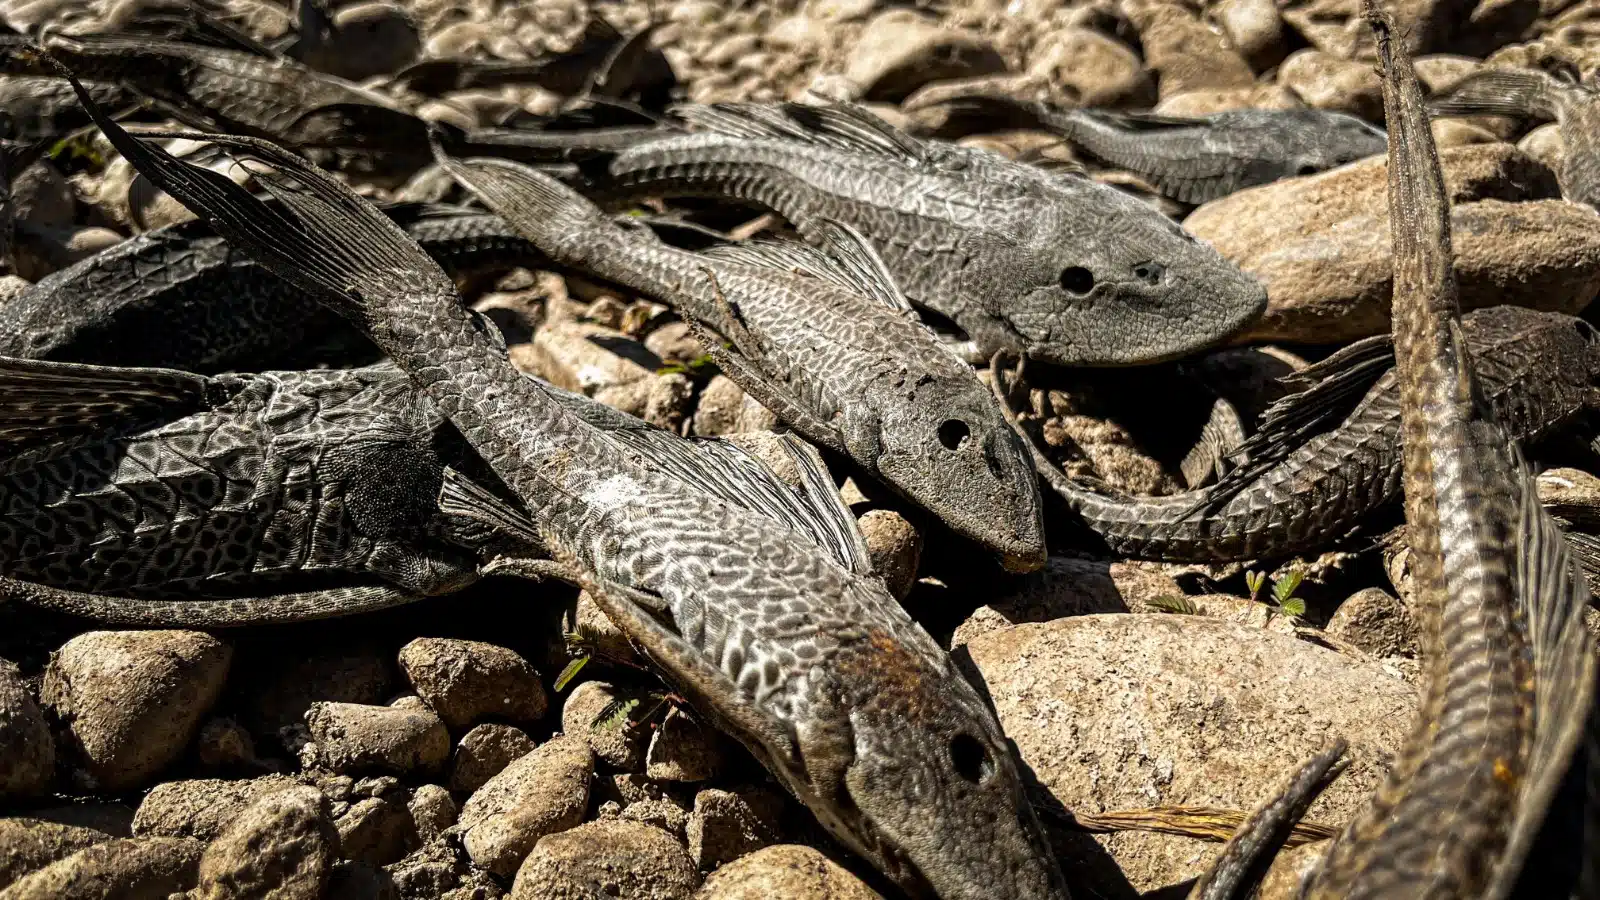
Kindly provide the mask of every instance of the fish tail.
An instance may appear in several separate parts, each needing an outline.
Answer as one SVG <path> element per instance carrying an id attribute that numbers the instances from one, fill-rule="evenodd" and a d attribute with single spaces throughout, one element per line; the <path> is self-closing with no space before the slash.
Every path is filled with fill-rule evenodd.
<path id="1" fill-rule="evenodd" d="M 1554 86 L 1547 74 L 1527 70 L 1491 69 L 1469 76 L 1429 103 L 1429 110 L 1434 116 L 1499 115 L 1519 118 L 1534 117 L 1553 120 L 1557 113 Z"/>

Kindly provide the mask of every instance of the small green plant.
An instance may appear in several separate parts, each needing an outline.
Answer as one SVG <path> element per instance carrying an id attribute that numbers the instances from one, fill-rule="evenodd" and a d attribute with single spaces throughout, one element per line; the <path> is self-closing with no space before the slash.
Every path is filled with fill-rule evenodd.
<path id="1" fill-rule="evenodd" d="M 1266 602 L 1269 609 L 1269 615 L 1274 612 L 1283 615 L 1293 621 L 1305 615 L 1306 608 L 1304 600 L 1293 595 L 1304 580 L 1304 572 L 1296 566 L 1279 578 L 1273 580 L 1271 591 L 1271 602 L 1263 601 L 1262 593 L 1267 581 L 1267 574 L 1263 572 L 1247 571 L 1245 577 L 1251 601 Z"/>
<path id="2" fill-rule="evenodd" d="M 686 374 L 694 376 L 714 374 L 715 364 L 710 354 L 703 354 L 686 363 L 667 363 L 656 370 L 657 375 L 676 374 Z"/>
<path id="3" fill-rule="evenodd" d="M 1180 595 L 1167 595 L 1153 598 L 1148 601 L 1148 605 L 1153 608 L 1167 613 L 1189 615 L 1200 615 L 1201 611 L 1195 603 L 1187 597 Z"/>

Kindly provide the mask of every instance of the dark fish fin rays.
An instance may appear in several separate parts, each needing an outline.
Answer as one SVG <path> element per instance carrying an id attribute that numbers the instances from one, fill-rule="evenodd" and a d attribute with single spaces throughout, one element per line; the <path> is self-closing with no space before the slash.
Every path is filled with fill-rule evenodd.
<path id="1" fill-rule="evenodd" d="M 695 129 L 732 136 L 758 139 L 773 138 L 802 142 L 835 149 L 897 159 L 906 165 L 919 166 L 926 160 L 926 150 L 918 140 L 900 131 L 866 110 L 849 103 L 815 107 L 793 104 L 721 103 L 717 104 L 679 106 L 672 112 Z"/>
<path id="2" fill-rule="evenodd" d="M 1190 513 L 1223 504 L 1249 486 L 1255 479 L 1298 449 L 1311 437 L 1336 427 L 1356 406 L 1379 379 L 1393 367 L 1393 344 L 1388 335 L 1379 335 L 1353 343 L 1321 361 L 1281 379 L 1287 383 L 1305 386 L 1302 390 L 1276 401 L 1265 411 L 1257 431 L 1226 453 L 1238 465 L 1222 476 Z"/>
<path id="3" fill-rule="evenodd" d="M 1500 115 L 1521 119 L 1535 114 L 1544 119 L 1555 119 L 1558 114 L 1558 85 L 1548 74 L 1528 70 L 1490 69 L 1468 76 L 1428 103 L 1429 112 L 1434 116 Z"/>
<path id="4" fill-rule="evenodd" d="M 1516 590 L 1532 648 L 1535 685 L 1535 700 L 1533 744 L 1526 768 L 1532 779 L 1522 790 L 1502 866 L 1486 897 L 1492 899 L 1509 896 L 1524 859 L 1544 826 L 1546 815 L 1576 753 L 1596 754 L 1597 747 L 1583 746 L 1595 712 L 1596 664 L 1583 614 L 1592 596 L 1562 532 L 1538 500 L 1530 469 L 1519 450 L 1513 445 L 1513 459 L 1520 490 L 1516 543 Z M 1600 802 L 1600 797 L 1588 796 L 1589 808 Z"/>
<path id="5" fill-rule="evenodd" d="M 261 139 L 208 134 L 151 134 L 150 138 L 179 137 L 210 142 L 268 168 L 252 167 L 257 179 L 281 202 L 277 208 L 265 203 L 223 174 L 180 161 L 156 144 L 133 136 L 104 114 L 75 77 L 64 67 L 41 52 L 73 84 L 81 102 L 116 149 L 143 175 L 208 222 L 229 241 L 250 249 L 260 262 L 280 277 L 317 296 L 345 298 L 340 312 L 355 316 L 355 295 L 373 271 L 407 271 L 452 290 L 450 281 L 438 267 L 397 225 L 299 156 Z M 317 233 L 359 234 L 364 239 L 328 243 L 315 240 Z"/>
<path id="6" fill-rule="evenodd" d="M 224 403 L 232 392 L 222 383 L 207 377 L 171 369 L 107 367 L 0 357 L 0 417 L 0 457 L 36 444 L 58 441 L 71 435 L 114 430 L 159 417 L 177 417 Z"/>
<path id="7" fill-rule="evenodd" d="M 514 537 L 534 546 L 543 546 L 545 541 L 535 522 L 524 513 L 451 467 L 445 467 L 438 500 L 440 513 L 469 520 L 488 526 L 499 533 Z"/>
<path id="8" fill-rule="evenodd" d="M 434 151 L 436 161 L 450 176 L 493 211 L 506 219 L 511 226 L 542 247 L 557 247 L 576 229 L 588 227 L 617 228 L 615 224 L 596 206 L 580 194 L 549 175 L 512 161 L 487 158 L 464 160 L 452 158 L 435 142 Z"/>

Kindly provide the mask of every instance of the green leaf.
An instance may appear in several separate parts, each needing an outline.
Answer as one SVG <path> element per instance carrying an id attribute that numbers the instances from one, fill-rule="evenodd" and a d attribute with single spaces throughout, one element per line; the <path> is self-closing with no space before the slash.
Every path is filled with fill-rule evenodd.
<path id="1" fill-rule="evenodd" d="M 1283 613 L 1291 617 L 1300 617 L 1305 614 L 1306 608 L 1304 600 L 1300 598 L 1291 598 L 1280 604 L 1280 608 Z"/>
<path id="2" fill-rule="evenodd" d="M 1265 580 L 1266 576 L 1264 572 L 1247 571 L 1245 575 L 1247 587 L 1249 588 L 1252 598 L 1260 592 Z"/>
<path id="3" fill-rule="evenodd" d="M 1304 579 L 1304 573 L 1298 569 L 1292 569 L 1281 578 L 1275 581 L 1273 588 L 1274 597 L 1278 602 L 1282 606 L 1294 593 Z"/>
<path id="4" fill-rule="evenodd" d="M 1201 610 L 1188 598 L 1181 595 L 1157 596 L 1147 601 L 1149 606 L 1167 613 L 1190 615 L 1199 615 Z"/>
<path id="5" fill-rule="evenodd" d="M 611 729 L 621 727 L 628 723 L 631 714 L 640 704 L 640 700 L 637 698 L 613 699 L 604 707 L 592 722 L 592 727 L 603 729 Z"/>
<path id="6" fill-rule="evenodd" d="M 554 690 L 559 693 L 563 690 L 591 659 L 590 655 L 584 655 L 570 660 L 554 681 Z"/>

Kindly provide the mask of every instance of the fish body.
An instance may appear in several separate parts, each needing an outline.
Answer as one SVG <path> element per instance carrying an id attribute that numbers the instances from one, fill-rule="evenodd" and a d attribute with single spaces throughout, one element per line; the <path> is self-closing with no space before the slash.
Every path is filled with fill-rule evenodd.
<path id="1" fill-rule="evenodd" d="M 1389 190 L 1395 247 L 1394 340 L 1401 400 L 1406 510 L 1412 556 L 1413 600 L 1423 638 L 1424 674 L 1416 724 L 1374 797 L 1335 840 L 1300 895 L 1309 898 L 1473 898 L 1594 896 L 1598 798 L 1592 773 L 1600 748 L 1583 740 L 1594 733 L 1595 657 L 1582 617 L 1590 598 L 1555 524 L 1539 505 L 1529 469 L 1476 390 L 1471 354 L 1461 336 L 1443 179 L 1419 87 L 1392 19 L 1368 3 L 1367 12 L 1376 32 L 1390 134 Z M 1571 823 L 1546 816 L 1571 794 L 1587 811 Z M 1532 847 L 1562 846 L 1533 872 L 1523 870 Z"/>
<path id="2" fill-rule="evenodd" d="M 1289 177 L 1310 175 L 1385 151 L 1385 132 L 1351 115 L 1314 109 L 1278 110 L 1252 109 L 1231 110 L 1194 118 L 1083 109 L 1041 110 L 1042 124 L 1101 162 L 1141 175 L 1167 197 L 1186 203 L 1199 204 L 1245 189 Z"/>
<path id="3" fill-rule="evenodd" d="M 1559 180 L 1565 199 L 1600 208 L 1600 91 L 1593 85 L 1562 80 L 1542 71 L 1490 69 L 1469 76 L 1429 103 L 1434 115 L 1501 115 L 1519 118 L 1531 117 L 1557 122 L 1564 149 Z"/>
<path id="4" fill-rule="evenodd" d="M 206 223 L 195 221 L 144 233 L 44 278 L 0 306 L 0 355 L 90 364 L 163 367 L 203 373 L 234 369 L 279 367 L 332 344 L 366 345 L 366 340 L 314 298 L 260 268 L 234 249 Z M 503 267 L 543 257 L 496 216 L 450 207 L 406 207 L 389 211 L 451 273 L 467 273 L 483 267 Z"/>
<path id="5" fill-rule="evenodd" d="M 321 294 L 363 327 L 449 418 L 536 521 L 542 542 L 699 710 L 732 732 L 841 839 L 912 894 L 949 900 L 1065 898 L 1067 893 L 997 721 L 950 660 L 889 594 L 881 579 L 848 569 L 801 531 L 691 488 L 571 414 L 516 371 L 484 326 L 463 307 L 452 284 L 400 230 L 334 179 L 270 144 L 216 136 L 215 142 L 285 172 L 303 189 L 281 194 L 285 208 L 275 211 L 232 184 L 139 141 L 99 114 L 96 121 L 133 165 L 279 274 Z"/>
<path id="6" fill-rule="evenodd" d="M 163 111 L 192 126 L 214 131 L 272 137 L 303 146 L 370 146 L 375 149 L 394 149 L 396 142 L 419 146 L 426 133 L 423 123 L 380 94 L 309 69 L 287 58 L 270 58 L 240 50 L 154 38 L 109 35 L 51 36 L 44 41 L 50 52 L 94 80 L 117 84 L 159 105 Z M 53 74 L 29 62 L 28 41 L 13 37 L 0 46 L 0 71 L 16 74 Z"/>
<path id="7" fill-rule="evenodd" d="M 394 367 L 207 377 L 168 370 L 127 369 L 9 360 L 0 363 L 8 407 L 0 432 L 8 450 L 0 464 L 0 574 L 74 591 L 149 599 L 180 594 L 196 598 L 291 592 L 329 580 L 378 580 L 416 597 L 446 592 L 474 578 L 477 561 L 436 507 L 444 464 L 436 444 L 447 438 L 448 424 Z"/>
<path id="8" fill-rule="evenodd" d="M 1374 514 L 1400 500 L 1402 484 L 1400 387 L 1388 338 L 1371 339 L 1294 377 L 1311 387 L 1278 402 L 1266 415 L 1263 429 L 1234 450 L 1250 459 L 1209 488 L 1164 497 L 1132 497 L 1099 491 L 1069 480 L 1047 461 L 1039 464 L 1049 483 L 1115 552 L 1131 557 L 1189 562 L 1212 562 L 1279 557 L 1320 550 L 1360 529 Z M 1587 322 L 1565 315 L 1502 305 L 1466 314 L 1461 329 L 1473 356 L 1481 392 L 1507 434 L 1526 445 L 1570 430 L 1600 409 L 1600 337 Z"/>
<path id="9" fill-rule="evenodd" d="M 1003 350 L 1063 365 L 1123 365 L 1163 361 L 1217 343 L 1259 315 L 1266 305 L 1265 288 L 1163 216 L 1128 195 L 1077 174 L 1049 172 L 978 149 L 915 139 L 852 107 L 727 105 L 680 109 L 695 133 L 649 139 L 612 155 L 596 185 L 609 195 L 728 196 L 766 206 L 787 217 L 812 243 L 822 239 L 821 224 L 828 219 L 849 225 L 869 239 L 910 301 L 957 324 L 981 359 Z"/>
<path id="10" fill-rule="evenodd" d="M 831 255 L 797 243 L 728 244 L 700 254 L 667 246 L 645 229 L 623 227 L 580 195 L 550 177 L 513 163 L 492 160 L 473 163 L 446 161 L 447 169 L 556 261 L 637 290 L 734 339 L 734 347 L 712 351 L 728 374 L 808 439 L 844 454 L 957 530 L 998 553 L 1010 568 L 1029 571 L 1043 564 L 1045 553 L 1038 486 L 1026 451 L 974 371 L 917 319 L 869 246 L 840 228 Z"/>

